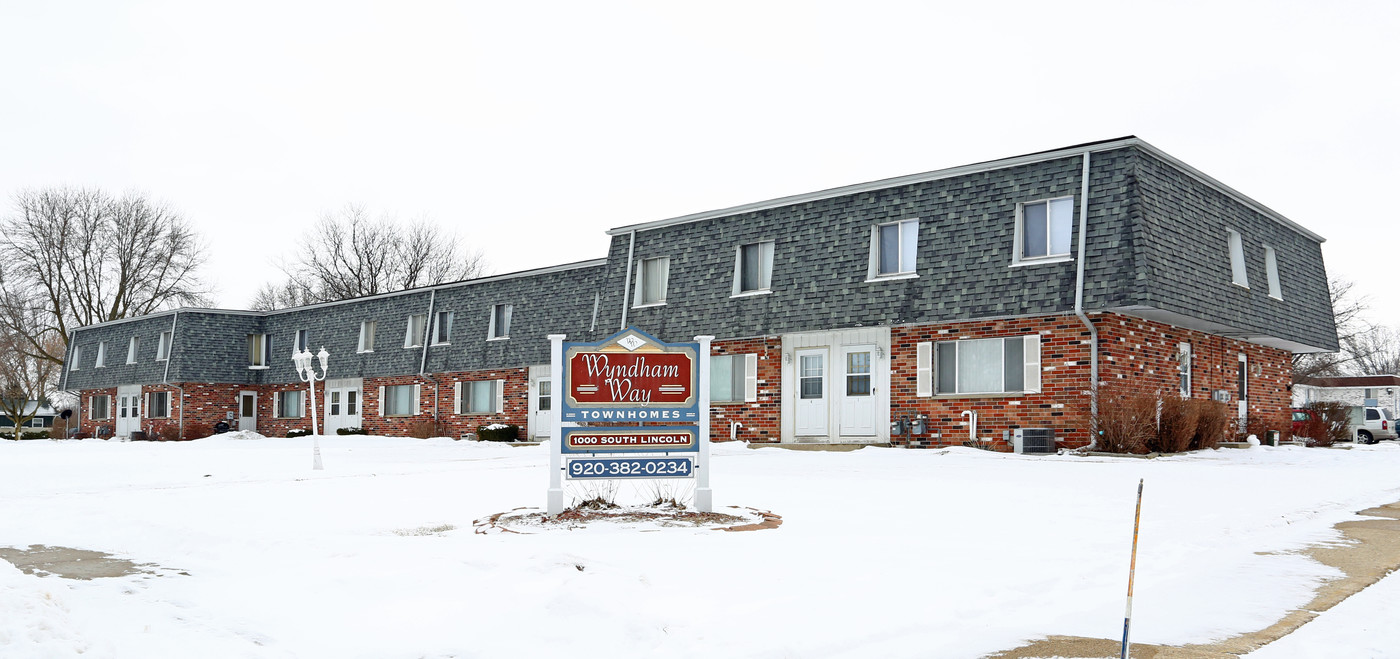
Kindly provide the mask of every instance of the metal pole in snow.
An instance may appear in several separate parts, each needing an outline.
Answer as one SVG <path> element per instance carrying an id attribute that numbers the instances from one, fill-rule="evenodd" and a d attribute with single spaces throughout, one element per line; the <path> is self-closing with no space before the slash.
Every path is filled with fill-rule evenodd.
<path id="1" fill-rule="evenodd" d="M 1130 652 L 1130 642 L 1129 638 L 1136 556 L 1140 518 L 1143 486 L 1143 479 L 1140 479 L 1137 495 L 1137 503 L 1135 516 L 1132 551 L 1131 557 L 1123 636 L 1121 647 L 1120 659 L 1128 659 Z"/>

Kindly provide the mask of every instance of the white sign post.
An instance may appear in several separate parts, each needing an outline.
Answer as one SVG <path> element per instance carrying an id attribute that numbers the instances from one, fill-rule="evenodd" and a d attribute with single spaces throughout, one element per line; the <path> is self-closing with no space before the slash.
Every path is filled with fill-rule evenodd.
<path id="1" fill-rule="evenodd" d="M 547 514 L 552 517 L 564 511 L 562 480 L 562 415 L 556 411 L 551 414 L 551 429 L 549 437 L 550 453 L 550 465 L 549 488 L 547 494 Z M 551 343 L 551 382 L 555 392 L 563 391 L 563 342 L 567 336 L 563 334 L 553 334 L 548 336 Z"/>
<path id="2" fill-rule="evenodd" d="M 700 345 L 698 371 L 698 388 L 700 412 L 699 424 L 699 450 L 697 458 L 697 486 L 695 498 L 696 509 L 700 512 L 713 512 L 712 490 L 710 486 L 710 353 L 710 344 L 714 337 L 707 335 L 694 337 Z"/>

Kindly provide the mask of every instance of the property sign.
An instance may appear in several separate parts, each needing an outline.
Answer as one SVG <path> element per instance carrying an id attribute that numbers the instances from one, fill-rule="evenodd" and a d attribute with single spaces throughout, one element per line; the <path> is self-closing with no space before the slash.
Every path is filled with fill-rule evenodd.
<path id="1" fill-rule="evenodd" d="M 598 343 L 564 343 L 563 401 L 560 420 L 571 422 L 699 421 L 699 397 L 697 393 L 699 343 L 666 344 L 635 328 L 629 328 Z"/>
<path id="2" fill-rule="evenodd" d="M 639 478 L 690 478 L 694 476 L 693 461 L 690 457 L 634 457 L 632 458 L 581 458 L 568 460 L 566 472 L 567 478 L 573 480 Z"/>
<path id="3" fill-rule="evenodd" d="M 563 428 L 564 439 L 562 449 L 563 453 L 634 452 L 698 452 L 698 426 L 662 426 L 634 427 L 607 427 Z"/>

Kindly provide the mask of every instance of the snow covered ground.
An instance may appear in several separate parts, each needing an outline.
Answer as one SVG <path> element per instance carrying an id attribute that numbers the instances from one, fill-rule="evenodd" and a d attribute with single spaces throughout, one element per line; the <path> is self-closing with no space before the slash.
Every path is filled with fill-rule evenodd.
<path id="1" fill-rule="evenodd" d="M 0 657 L 367 657 L 974 657 L 1050 634 L 1116 638 L 1120 635 L 1137 482 L 1146 479 L 1133 625 L 1135 643 L 1198 643 L 1264 627 L 1312 598 L 1311 587 L 1335 571 L 1293 551 L 1338 537 L 1330 528 L 1364 508 L 1400 500 L 1400 447 L 1393 443 L 1343 450 L 1256 447 L 1158 459 L 1012 456 L 969 449 L 922 451 L 870 448 L 842 454 L 716 444 L 713 479 L 716 506 L 752 506 L 782 515 L 780 529 L 738 533 L 691 529 L 557 531 L 531 535 L 473 533 L 473 520 L 523 506 L 544 505 L 547 450 L 485 443 L 364 437 L 322 437 L 325 469 L 311 471 L 311 439 L 211 439 L 182 443 L 120 443 L 97 440 L 0 442 L 0 548 L 38 544 L 98 550 L 158 567 L 155 574 L 81 581 L 28 575 L 0 560 Z M 1341 611 L 1372 592 L 1367 590 L 1260 656 L 1308 656 L 1308 647 L 1327 647 L 1331 656 L 1385 656 L 1368 636 L 1395 613 L 1400 584 L 1393 576 L 1372 589 L 1391 614 L 1371 621 Z M 647 488 L 624 482 L 619 499 L 636 502 Z"/>

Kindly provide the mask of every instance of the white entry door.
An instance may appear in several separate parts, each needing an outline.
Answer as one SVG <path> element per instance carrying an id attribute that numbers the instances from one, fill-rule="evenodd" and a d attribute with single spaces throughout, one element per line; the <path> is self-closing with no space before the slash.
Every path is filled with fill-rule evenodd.
<path id="1" fill-rule="evenodd" d="M 828 432 L 828 423 L 829 411 L 826 378 L 827 349 L 808 349 L 796 351 L 798 381 L 795 420 L 795 435 L 800 436 L 826 436 Z"/>
<path id="2" fill-rule="evenodd" d="M 256 432 L 256 413 L 257 407 L 256 396 L 256 392 L 250 391 L 243 391 L 239 393 L 238 404 L 238 421 L 237 430 Z"/>
<path id="3" fill-rule="evenodd" d="M 357 428 L 361 426 L 361 408 L 360 391 L 358 387 L 334 387 L 326 389 L 324 402 L 325 416 L 322 432 L 327 435 L 335 434 L 336 430 L 343 428 Z"/>
<path id="4" fill-rule="evenodd" d="M 861 346 L 845 346 L 841 348 L 843 377 L 840 387 L 839 426 L 840 436 L 876 436 L 876 411 L 875 346 Z"/>
<path id="5" fill-rule="evenodd" d="M 115 437 L 130 437 L 132 433 L 141 429 L 141 389 L 140 385 L 118 387 L 115 426 L 114 433 Z"/>
<path id="6" fill-rule="evenodd" d="M 532 413 L 529 424 L 531 438 L 548 438 L 552 427 L 552 418 L 553 414 L 552 405 L 552 380 L 548 377 L 538 377 L 531 383 L 532 407 Z"/>

